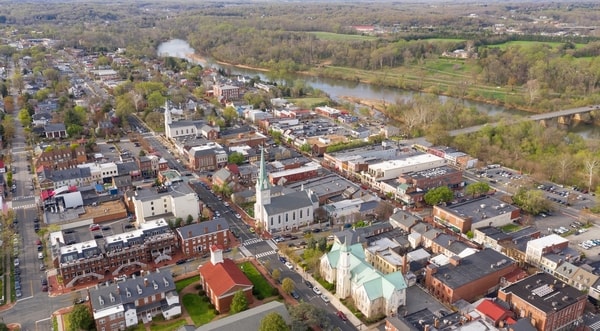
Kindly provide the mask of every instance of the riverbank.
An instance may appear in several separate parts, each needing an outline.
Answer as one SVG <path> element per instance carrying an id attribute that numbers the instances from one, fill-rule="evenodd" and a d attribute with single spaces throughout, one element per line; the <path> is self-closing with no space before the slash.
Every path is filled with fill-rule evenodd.
<path id="1" fill-rule="evenodd" d="M 259 71 L 264 72 L 268 72 L 271 70 L 267 69 L 258 67 L 254 67 L 245 65 L 237 64 L 233 64 L 221 61 L 215 61 L 214 63 L 221 65 L 234 67 L 238 68 Z M 193 53 L 186 54 L 186 58 L 187 57 L 193 61 L 205 65 L 210 63 L 206 58 L 197 54 Z"/>

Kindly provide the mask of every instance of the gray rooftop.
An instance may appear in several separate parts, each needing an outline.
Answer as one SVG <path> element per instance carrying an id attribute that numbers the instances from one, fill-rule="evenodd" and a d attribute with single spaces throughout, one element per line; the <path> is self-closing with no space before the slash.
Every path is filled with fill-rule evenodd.
<path id="1" fill-rule="evenodd" d="M 493 273 L 514 263 L 512 259 L 492 249 L 487 248 L 461 259 L 459 265 L 455 266 L 450 263 L 439 268 L 435 277 L 452 289 L 457 289 L 489 274 Z"/>
<path id="2" fill-rule="evenodd" d="M 262 319 L 268 314 L 274 312 L 282 316 L 288 325 L 291 323 L 291 318 L 287 310 L 285 305 L 277 301 L 271 301 L 271 302 L 257 306 L 257 307 L 229 316 L 222 318 L 199 327 L 195 331 L 230 331 L 253 330 L 258 330 Z"/>
<path id="3" fill-rule="evenodd" d="M 228 230 L 229 228 L 227 221 L 223 218 L 216 219 L 188 225 L 183 227 L 177 228 L 177 232 L 181 238 L 186 239 L 197 237 L 204 234 L 211 233 L 221 230 Z"/>
<path id="4" fill-rule="evenodd" d="M 160 196 L 167 196 L 167 195 L 176 197 L 183 196 L 189 194 L 195 193 L 187 184 L 181 183 L 175 183 L 173 185 L 161 188 L 154 187 L 148 188 L 143 188 L 135 190 L 130 190 L 126 192 L 126 195 L 130 197 L 134 195 L 137 200 L 143 201 L 156 200 Z"/>
<path id="5" fill-rule="evenodd" d="M 263 206 L 269 215 L 274 215 L 283 213 L 290 210 L 296 210 L 301 208 L 310 207 L 312 208 L 313 204 L 311 197 L 307 191 L 301 191 L 287 194 L 272 198 L 270 204 Z"/>
<path id="6" fill-rule="evenodd" d="M 132 303 L 139 299 L 141 299 L 162 293 L 170 292 L 175 290 L 175 284 L 169 270 L 155 272 L 150 272 L 139 277 L 133 278 L 129 278 L 125 281 L 114 284 L 108 286 L 92 288 L 89 292 L 91 305 L 93 310 L 100 310 L 116 306 L 116 305 Z"/>
<path id="7" fill-rule="evenodd" d="M 536 308 L 544 312 L 551 312 L 562 309 L 575 303 L 582 297 L 587 295 L 546 273 L 537 273 L 501 289 L 504 293 L 512 293 Z"/>
<path id="8" fill-rule="evenodd" d="M 461 203 L 453 204 L 449 206 L 438 206 L 442 209 L 449 213 L 461 218 L 471 217 L 473 223 L 484 221 L 489 218 L 495 217 L 502 214 L 511 213 L 519 208 L 507 204 L 497 199 L 487 196 L 467 201 Z"/>

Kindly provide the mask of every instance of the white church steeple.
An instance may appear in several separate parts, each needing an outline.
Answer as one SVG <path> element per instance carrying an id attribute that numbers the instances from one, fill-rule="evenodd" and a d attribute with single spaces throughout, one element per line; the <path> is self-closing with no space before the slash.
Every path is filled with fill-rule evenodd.
<path id="1" fill-rule="evenodd" d="M 259 168 L 259 172 L 256 184 L 256 201 L 254 209 L 255 213 L 254 213 L 257 224 L 261 224 L 263 227 L 263 229 L 267 229 L 267 218 L 264 207 L 265 205 L 269 205 L 271 203 L 270 190 L 271 186 L 269 182 L 268 176 L 266 171 L 266 167 L 264 155 L 264 147 L 261 147 L 261 156 Z"/>
<path id="2" fill-rule="evenodd" d="M 340 254 L 336 271 L 337 271 L 336 294 L 339 298 L 343 299 L 349 297 L 351 294 L 350 255 L 350 249 L 346 241 L 346 237 L 344 237 L 344 241 L 340 250 Z"/>

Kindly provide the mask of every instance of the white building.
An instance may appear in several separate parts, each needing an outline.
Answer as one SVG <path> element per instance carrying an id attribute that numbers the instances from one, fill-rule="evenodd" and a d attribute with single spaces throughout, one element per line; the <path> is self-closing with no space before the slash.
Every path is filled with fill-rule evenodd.
<path id="1" fill-rule="evenodd" d="M 266 170 L 264 156 L 264 150 L 261 150 L 261 155 L 259 175 L 256 184 L 256 201 L 254 209 L 255 220 L 257 224 L 270 233 L 285 231 L 290 231 L 313 223 L 314 219 L 313 212 L 319 205 L 318 197 L 310 191 L 303 190 L 296 192 L 275 197 L 271 197 L 271 188 Z"/>
<path id="2" fill-rule="evenodd" d="M 352 298 L 357 309 L 361 311 L 366 318 L 372 318 L 379 315 L 390 316 L 397 313 L 398 307 L 406 305 L 406 291 L 407 285 L 403 275 L 399 270 L 385 275 L 366 262 L 364 248 L 360 242 L 349 247 L 346 242 L 342 243 L 335 241 L 330 252 L 322 256 L 320 263 L 320 272 L 323 278 L 328 282 L 336 284 L 336 296 L 341 299 Z"/>
<path id="3" fill-rule="evenodd" d="M 417 154 L 400 159 L 390 160 L 370 165 L 366 173 L 363 173 L 363 178 L 375 187 L 378 187 L 376 183 L 387 180 L 397 178 L 401 175 L 408 172 L 416 172 L 438 167 L 445 166 L 446 160 L 440 157 L 430 154 Z"/>
<path id="4" fill-rule="evenodd" d="M 167 219 L 178 218 L 186 219 L 190 214 L 195 220 L 200 214 L 200 203 L 197 194 L 185 184 L 178 183 L 167 187 L 161 187 L 143 188 L 135 190 L 130 190 L 125 193 L 126 203 L 133 207 L 138 225 L 142 224 L 148 220 L 156 219 L 162 217 Z"/>

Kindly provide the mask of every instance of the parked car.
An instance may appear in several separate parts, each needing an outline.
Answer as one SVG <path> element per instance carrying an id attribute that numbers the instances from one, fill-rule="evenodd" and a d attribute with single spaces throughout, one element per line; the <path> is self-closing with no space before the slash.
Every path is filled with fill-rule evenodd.
<path id="1" fill-rule="evenodd" d="M 288 269 L 292 270 L 294 269 L 294 265 L 290 262 L 289 261 L 285 263 L 285 264 Z"/>
<path id="2" fill-rule="evenodd" d="M 341 311 L 337 311 L 336 315 L 343 321 L 347 321 L 347 318 L 345 314 Z"/>
<path id="3" fill-rule="evenodd" d="M 313 286 L 311 282 L 307 280 L 304 281 L 304 282 L 307 287 L 309 288 L 313 288 Z"/>
<path id="4" fill-rule="evenodd" d="M 321 295 L 322 293 L 318 287 L 313 287 L 313 292 L 318 295 Z"/>
<path id="5" fill-rule="evenodd" d="M 300 297 L 295 291 L 292 291 L 290 294 L 294 299 L 298 300 Z"/>
<path id="6" fill-rule="evenodd" d="M 90 231 L 96 231 L 101 229 L 99 225 L 97 224 L 91 224 L 89 227 Z"/>
<path id="7" fill-rule="evenodd" d="M 14 266 L 17 267 L 20 265 L 20 262 L 18 258 L 15 258 L 14 261 Z"/>
<path id="8" fill-rule="evenodd" d="M 323 295 L 322 293 L 321 298 L 325 303 L 329 303 L 330 301 L 328 297 L 324 294 Z"/>

